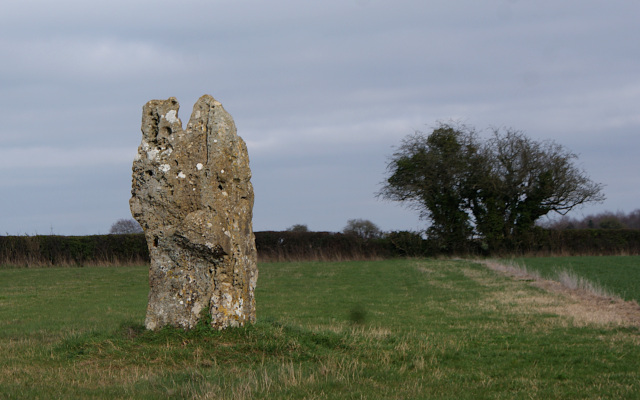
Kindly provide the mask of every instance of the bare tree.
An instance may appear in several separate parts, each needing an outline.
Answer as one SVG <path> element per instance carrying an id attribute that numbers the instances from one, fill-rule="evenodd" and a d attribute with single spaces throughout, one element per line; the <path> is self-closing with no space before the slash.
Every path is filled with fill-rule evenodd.
<path id="1" fill-rule="evenodd" d="M 542 226 L 552 229 L 562 230 L 565 229 L 640 229 L 640 208 L 627 214 L 621 211 L 614 213 L 609 211 L 605 211 L 597 214 L 590 214 L 579 219 L 564 216 L 562 218 L 550 221 Z"/>
<path id="2" fill-rule="evenodd" d="M 363 239 L 369 239 L 378 238 L 382 236 L 382 231 L 372 222 L 368 220 L 360 219 L 352 219 L 348 220 L 347 224 L 343 230 L 343 234 L 357 236 Z"/>
<path id="3" fill-rule="evenodd" d="M 141 233 L 144 231 L 140 225 L 136 220 L 130 218 L 128 219 L 120 219 L 113 224 L 110 229 L 110 234 L 128 234 Z"/>
<path id="4" fill-rule="evenodd" d="M 625 221 L 624 221 L 627 227 L 633 229 L 640 229 L 640 209 L 636 209 L 636 210 L 630 213 L 625 217 Z"/>
<path id="5" fill-rule="evenodd" d="M 309 230 L 306 224 L 294 224 L 294 225 L 288 228 L 287 231 L 294 232 L 308 232 Z"/>

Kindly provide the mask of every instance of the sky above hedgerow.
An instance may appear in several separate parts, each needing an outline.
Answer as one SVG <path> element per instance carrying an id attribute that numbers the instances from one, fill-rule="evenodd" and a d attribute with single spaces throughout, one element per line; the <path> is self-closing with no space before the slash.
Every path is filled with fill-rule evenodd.
<path id="1" fill-rule="evenodd" d="M 640 207 L 640 107 L 640 1 L 536 1 L 500 0 L 488 1 L 346 0 L 304 1 L 111 1 L 107 2 L 26 0 L 7 2 L 0 14 L 0 92 L 3 121 L 0 125 L 0 234 L 48 234 L 77 235 L 106 233 L 117 219 L 130 217 L 131 165 L 141 139 L 140 126 L 142 106 L 149 100 L 176 97 L 181 105 L 179 116 L 185 124 L 195 101 L 203 94 L 212 94 L 234 118 L 240 135 L 248 143 L 255 193 L 254 230 L 282 230 L 301 223 L 316 231 L 341 231 L 350 218 L 368 219 L 384 230 L 424 230 L 417 212 L 376 198 L 389 158 L 402 139 L 417 130 L 427 132 L 439 122 L 457 121 L 487 132 L 494 127 L 514 127 L 536 140 L 553 140 L 579 155 L 578 163 L 594 181 L 603 183 L 607 201 L 572 212 L 574 217 L 605 211 L 632 211 Z"/>

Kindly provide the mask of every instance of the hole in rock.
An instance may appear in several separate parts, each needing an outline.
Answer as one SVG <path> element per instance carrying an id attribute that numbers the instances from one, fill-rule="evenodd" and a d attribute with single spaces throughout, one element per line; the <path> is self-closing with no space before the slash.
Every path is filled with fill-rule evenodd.
<path id="1" fill-rule="evenodd" d="M 170 127 L 169 126 L 165 126 L 161 128 L 162 136 L 170 136 L 172 133 L 172 131 Z"/>

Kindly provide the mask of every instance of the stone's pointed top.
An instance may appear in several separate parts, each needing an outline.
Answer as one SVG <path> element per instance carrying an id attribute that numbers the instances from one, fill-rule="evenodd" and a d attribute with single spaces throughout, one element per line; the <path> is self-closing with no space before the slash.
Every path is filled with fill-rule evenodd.
<path id="1" fill-rule="evenodd" d="M 222 104 L 219 102 L 212 96 L 208 94 L 204 94 L 206 95 L 201 96 L 196 103 L 196 105 L 200 103 L 204 103 L 215 107 L 222 107 Z"/>
<path id="2" fill-rule="evenodd" d="M 132 197 L 130 203 L 132 214 L 144 228 L 151 257 L 149 303 L 147 309 L 146 325 L 148 329 L 157 329 L 169 325 L 191 329 L 200 321 L 202 311 L 208 310 L 213 326 L 219 328 L 242 325 L 255 321 L 255 307 L 254 290 L 257 278 L 256 248 L 252 228 L 253 191 L 247 150 L 244 141 L 237 135 L 234 120 L 212 96 L 204 95 L 195 104 L 187 128 L 183 129 L 178 116 L 179 104 L 173 96 L 167 100 L 153 100 L 144 105 L 142 123 L 142 141 L 133 165 Z"/>
<path id="3" fill-rule="evenodd" d="M 237 137 L 235 124 L 232 117 L 224 108 L 220 102 L 219 102 L 210 95 L 202 95 L 194 105 L 192 114 L 187 125 L 188 131 L 195 132 L 203 132 L 207 131 L 211 137 L 216 137 L 217 139 L 213 139 L 213 143 L 218 139 L 232 141 Z"/>

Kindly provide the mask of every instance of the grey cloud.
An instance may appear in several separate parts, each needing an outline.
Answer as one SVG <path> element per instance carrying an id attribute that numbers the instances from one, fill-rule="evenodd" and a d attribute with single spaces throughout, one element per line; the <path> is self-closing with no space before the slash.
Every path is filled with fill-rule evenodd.
<path id="1" fill-rule="evenodd" d="M 44 232 L 40 221 L 53 224 L 58 234 L 107 232 L 111 221 L 128 215 L 131 160 L 140 141 L 140 112 L 146 100 L 176 96 L 181 104 L 180 118 L 186 122 L 196 99 L 205 92 L 214 95 L 234 117 L 240 134 L 248 143 L 256 190 L 256 229 L 283 229 L 295 223 L 306 223 L 313 229 L 340 230 L 349 218 L 369 218 L 385 229 L 425 227 L 415 213 L 372 197 L 383 177 L 387 156 L 406 134 L 427 129 L 439 120 L 457 119 L 482 129 L 493 125 L 520 128 L 536 139 L 553 139 L 579 153 L 588 173 L 608 186 L 609 201 L 598 207 L 637 208 L 637 198 L 629 188 L 638 183 L 630 172 L 640 167 L 632 151 L 640 147 L 638 103 L 640 99 L 639 48 L 637 20 L 640 5 L 634 2 L 564 1 L 428 1 L 346 1 L 302 2 L 293 0 L 226 2 L 113 1 L 93 3 L 63 0 L 12 2 L 0 16 L 0 51 L 8 55 L 0 66 L 0 106 L 4 112 L 0 132 L 0 168 L 5 174 L 0 187 L 15 194 L 2 204 L 0 232 Z"/>

